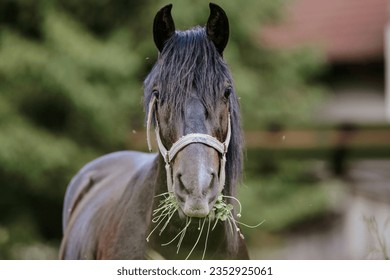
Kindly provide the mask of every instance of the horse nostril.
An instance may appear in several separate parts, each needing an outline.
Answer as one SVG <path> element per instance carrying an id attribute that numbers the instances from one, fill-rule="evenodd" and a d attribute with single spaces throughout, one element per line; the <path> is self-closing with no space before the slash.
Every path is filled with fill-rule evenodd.
<path id="1" fill-rule="evenodd" d="M 189 192 L 185 185 L 183 181 L 183 176 L 181 172 L 177 172 L 176 176 L 176 180 L 178 188 L 178 194 L 181 200 L 184 200 L 184 198 L 183 196 L 189 195 Z"/>
<path id="2" fill-rule="evenodd" d="M 210 181 L 208 186 L 207 189 L 204 190 L 204 194 L 211 193 L 213 197 L 215 193 L 216 194 L 217 189 L 216 186 L 218 179 L 218 175 L 216 171 L 214 169 L 210 168 L 209 172 L 210 176 Z"/>
<path id="3" fill-rule="evenodd" d="M 216 177 L 214 174 L 211 174 L 209 183 L 206 188 L 203 189 L 202 194 L 205 195 L 209 194 L 211 192 L 212 194 L 215 183 Z"/>
<path id="4" fill-rule="evenodd" d="M 216 180 L 218 176 L 217 172 L 213 169 L 211 167 L 210 171 L 210 175 L 211 173 L 212 180 Z"/>

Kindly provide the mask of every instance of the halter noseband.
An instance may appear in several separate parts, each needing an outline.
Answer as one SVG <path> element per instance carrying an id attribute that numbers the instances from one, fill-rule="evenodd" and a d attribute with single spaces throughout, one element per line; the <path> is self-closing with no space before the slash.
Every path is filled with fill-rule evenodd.
<path id="1" fill-rule="evenodd" d="M 161 139 L 159 125 L 157 118 L 155 118 L 155 130 L 158 147 L 161 154 L 165 162 L 165 167 L 167 175 L 167 179 L 168 191 L 173 191 L 173 184 L 171 166 L 171 162 L 177 154 L 180 151 L 188 145 L 192 143 L 200 143 L 208 146 L 213 148 L 221 154 L 219 176 L 219 192 L 222 192 L 225 184 L 226 176 L 225 166 L 226 164 L 226 155 L 228 148 L 231 136 L 231 126 L 230 113 L 228 113 L 228 128 L 226 138 L 224 142 L 220 142 L 219 140 L 212 136 L 207 134 L 198 133 L 194 133 L 188 134 L 182 137 L 172 145 L 171 149 L 167 150 L 163 144 Z M 147 142 L 149 151 L 152 151 L 150 137 L 151 121 L 154 111 L 155 104 L 157 100 L 156 96 L 153 96 L 149 104 L 148 116 L 147 121 Z"/>

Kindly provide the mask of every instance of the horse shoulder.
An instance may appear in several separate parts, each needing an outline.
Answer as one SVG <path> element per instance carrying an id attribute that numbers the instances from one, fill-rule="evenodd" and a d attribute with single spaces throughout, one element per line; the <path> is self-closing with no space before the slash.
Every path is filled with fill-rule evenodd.
<path id="1" fill-rule="evenodd" d="M 89 252 L 98 238 L 96 229 L 104 224 L 103 218 L 109 219 L 113 214 L 112 209 L 115 209 L 122 195 L 129 184 L 143 168 L 155 160 L 156 155 L 129 151 L 123 151 L 110 154 L 98 158 L 84 166 L 72 180 L 67 189 L 64 203 L 63 220 L 64 237 L 60 257 L 64 258 L 68 257 L 73 258 L 92 258 L 97 257 L 92 253 L 82 253 L 80 256 L 80 246 L 89 247 L 83 249 Z M 77 239 L 82 240 L 88 237 L 88 241 L 82 245 Z M 87 229 L 86 224 L 93 225 Z M 73 244 L 73 249 L 69 247 Z M 65 253 L 65 247 L 68 252 Z M 128 192 L 133 190 L 126 190 Z"/>

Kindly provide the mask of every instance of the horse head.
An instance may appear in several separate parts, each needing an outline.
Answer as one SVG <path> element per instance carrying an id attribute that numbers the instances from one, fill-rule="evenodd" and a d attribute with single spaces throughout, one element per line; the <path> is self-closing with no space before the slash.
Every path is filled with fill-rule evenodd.
<path id="1" fill-rule="evenodd" d="M 172 5 L 165 6 L 155 16 L 153 27 L 153 35 L 156 46 L 159 51 L 159 58 L 144 83 L 145 93 L 145 107 L 148 112 L 148 124 L 155 123 L 158 147 L 165 162 L 166 170 L 168 191 L 174 193 L 179 206 L 179 215 L 183 216 L 202 218 L 207 216 L 221 193 L 231 195 L 231 185 L 234 185 L 241 168 L 241 146 L 238 106 L 238 102 L 236 97 L 230 72 L 222 56 L 229 37 L 229 26 L 228 19 L 224 11 L 218 6 L 210 3 L 210 15 L 205 27 L 196 27 L 190 30 L 182 31 L 177 31 L 171 13 Z"/>

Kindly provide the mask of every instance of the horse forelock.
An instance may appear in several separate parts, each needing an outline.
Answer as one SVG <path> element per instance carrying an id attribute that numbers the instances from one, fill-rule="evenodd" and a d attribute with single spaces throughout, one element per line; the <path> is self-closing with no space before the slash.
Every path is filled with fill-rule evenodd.
<path id="1" fill-rule="evenodd" d="M 233 82 L 229 68 L 215 47 L 211 40 L 207 37 L 205 29 L 201 27 L 197 27 L 186 31 L 177 31 L 167 42 L 156 63 L 147 77 L 144 82 L 144 103 L 146 113 L 155 88 L 159 91 L 159 102 L 165 105 L 166 111 L 169 115 L 168 118 L 172 123 L 183 121 L 183 113 L 186 107 L 186 103 L 189 99 L 191 95 L 195 92 L 205 107 L 210 118 L 218 119 L 215 113 L 215 109 L 220 99 L 220 95 L 227 86 L 231 85 L 233 90 L 229 102 L 229 107 L 231 115 L 232 135 L 227 155 L 226 174 L 226 183 L 224 191 L 226 195 L 233 195 L 235 186 L 241 176 L 242 168 L 242 140 L 241 125 L 238 99 L 234 91 Z"/>

